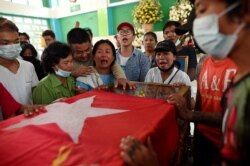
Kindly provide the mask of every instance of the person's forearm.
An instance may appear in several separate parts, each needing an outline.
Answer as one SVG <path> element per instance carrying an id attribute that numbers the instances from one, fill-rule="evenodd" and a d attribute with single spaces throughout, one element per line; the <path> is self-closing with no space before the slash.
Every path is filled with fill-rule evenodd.
<path id="1" fill-rule="evenodd" d="M 122 78 L 127 79 L 125 74 L 123 70 L 122 69 L 119 64 L 115 63 L 112 67 L 111 69 L 113 74 L 114 75 L 116 79 L 118 79 Z"/>

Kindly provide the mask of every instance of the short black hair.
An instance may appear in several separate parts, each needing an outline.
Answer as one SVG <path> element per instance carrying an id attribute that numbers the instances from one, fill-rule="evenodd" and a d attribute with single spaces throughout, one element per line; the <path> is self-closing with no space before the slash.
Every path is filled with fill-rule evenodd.
<path id="1" fill-rule="evenodd" d="M 146 32 L 144 35 L 144 39 L 146 35 L 147 36 L 151 36 L 156 40 L 154 41 L 159 42 L 157 41 L 157 37 L 156 33 L 155 33 L 151 31 L 149 31 L 150 32 Z"/>
<path id="2" fill-rule="evenodd" d="M 25 32 L 19 32 L 19 36 L 23 35 L 24 37 L 25 35 L 28 40 L 30 39 L 29 35 Z"/>
<path id="3" fill-rule="evenodd" d="M 86 32 L 90 34 L 91 38 L 93 37 L 93 34 L 91 29 L 87 27 L 86 27 L 84 28 L 83 28 Z"/>
<path id="4" fill-rule="evenodd" d="M 173 25 L 173 26 L 177 27 L 181 25 L 181 23 L 177 21 L 175 21 L 169 20 L 171 21 L 167 21 L 164 26 L 163 28 L 163 32 L 164 32 L 166 28 Z"/>
<path id="5" fill-rule="evenodd" d="M 47 30 L 43 31 L 42 35 L 43 37 L 46 36 L 52 36 L 50 37 L 55 38 L 55 33 L 51 30 Z"/>
<path id="6" fill-rule="evenodd" d="M 15 23 L 14 23 L 11 21 L 3 17 L 0 17 L 0 32 L 6 31 L 9 32 L 18 32 L 19 30 Z"/>
<path id="7" fill-rule="evenodd" d="M 90 38 L 87 32 L 82 28 L 74 28 L 70 30 L 67 35 L 67 40 L 70 45 L 73 44 L 79 44 L 87 42 L 91 42 L 90 39 Z"/>
<path id="8" fill-rule="evenodd" d="M 44 50 L 42 54 L 42 65 L 45 72 L 46 73 L 54 73 L 54 69 L 52 67 L 60 62 L 60 59 L 63 59 L 69 56 L 69 54 L 72 54 L 71 48 L 66 44 L 61 42 L 56 41 L 48 45 Z"/>
<path id="9" fill-rule="evenodd" d="M 155 53 L 159 52 L 163 52 L 167 51 L 168 52 L 172 52 L 174 56 L 175 55 L 176 57 L 177 53 L 177 50 L 175 45 L 172 41 L 168 40 L 165 40 L 161 41 L 158 43 L 157 44 L 154 50 L 155 50 Z"/>
<path id="10" fill-rule="evenodd" d="M 102 44 L 106 43 L 107 44 L 111 47 L 112 51 L 112 55 L 114 56 L 114 60 L 111 64 L 111 66 L 113 66 L 116 60 L 116 52 L 115 47 L 111 41 L 107 39 L 105 40 L 102 39 L 102 40 L 97 41 L 94 46 L 93 48 L 92 55 L 93 53 L 93 57 L 95 57 L 95 55 L 99 46 Z M 93 66 L 96 66 L 95 62 L 93 60 Z"/>

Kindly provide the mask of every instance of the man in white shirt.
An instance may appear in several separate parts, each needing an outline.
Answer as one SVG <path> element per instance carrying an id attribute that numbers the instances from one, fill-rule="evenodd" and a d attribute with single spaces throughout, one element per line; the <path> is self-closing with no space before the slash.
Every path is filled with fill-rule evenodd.
<path id="1" fill-rule="evenodd" d="M 21 50 L 19 39 L 18 29 L 16 25 L 12 22 L 0 16 L 0 72 L 1 78 L 0 76 L 0 81 L 9 92 L 14 98 L 16 100 L 22 104 L 32 104 L 32 88 L 38 83 L 38 79 L 33 65 L 30 63 L 23 60 L 17 59 L 18 56 Z"/>

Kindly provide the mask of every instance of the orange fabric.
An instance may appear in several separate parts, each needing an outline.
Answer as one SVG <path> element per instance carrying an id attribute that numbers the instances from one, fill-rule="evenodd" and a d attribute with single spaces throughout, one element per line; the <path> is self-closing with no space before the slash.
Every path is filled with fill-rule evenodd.
<path id="1" fill-rule="evenodd" d="M 221 104 L 221 100 L 223 93 L 226 89 L 228 85 L 231 81 L 233 77 L 236 72 L 236 67 L 234 63 L 229 59 L 226 59 L 222 61 L 216 62 L 214 62 L 211 56 L 208 56 L 204 61 L 202 66 L 198 83 L 199 88 L 202 99 L 202 110 L 200 111 L 209 112 L 221 112 L 222 110 Z M 219 128 L 214 127 L 210 127 L 206 125 L 198 124 L 197 126 L 200 131 L 208 138 L 218 147 L 222 146 L 221 145 L 222 140 L 221 129 Z"/>
<path id="2" fill-rule="evenodd" d="M 56 124 L 51 124 L 36 126 L 29 126 L 17 129 L 13 129 L 8 131 L 4 130 L 4 128 L 19 121 L 23 120 L 22 116 L 10 119 L 0 123 L 0 165 L 17 166 L 38 165 L 49 165 L 59 163 L 63 165 L 82 165 L 86 164 L 97 163 L 103 166 L 114 166 L 125 165 L 120 156 L 120 150 L 119 146 L 121 138 L 128 135 L 133 135 L 145 142 L 147 137 L 150 136 L 155 150 L 158 155 L 161 165 L 167 165 L 173 156 L 173 152 L 176 150 L 179 139 L 175 108 L 164 100 L 156 99 L 149 99 L 137 97 L 133 97 L 95 90 L 65 100 L 65 102 L 73 104 L 79 99 L 95 95 L 96 96 L 92 104 L 93 107 L 126 109 L 131 111 L 101 117 L 87 118 L 81 133 L 78 144 L 74 144 L 68 135 L 59 129 Z"/>

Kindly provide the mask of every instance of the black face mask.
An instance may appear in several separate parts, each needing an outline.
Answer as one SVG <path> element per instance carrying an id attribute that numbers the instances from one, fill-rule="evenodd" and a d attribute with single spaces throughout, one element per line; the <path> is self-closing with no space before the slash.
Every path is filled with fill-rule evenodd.
<path id="1" fill-rule="evenodd" d="M 20 44 L 20 45 L 23 49 L 24 45 L 29 44 L 29 43 L 25 41 L 21 41 Z"/>
<path id="2" fill-rule="evenodd" d="M 158 65 L 158 69 L 163 72 L 166 73 L 173 69 L 175 65 L 174 63 L 167 69 L 161 69 Z"/>
<path id="3" fill-rule="evenodd" d="M 24 58 L 22 59 L 30 62 L 34 60 L 35 59 L 37 58 L 33 56 L 25 56 L 21 57 Z"/>

